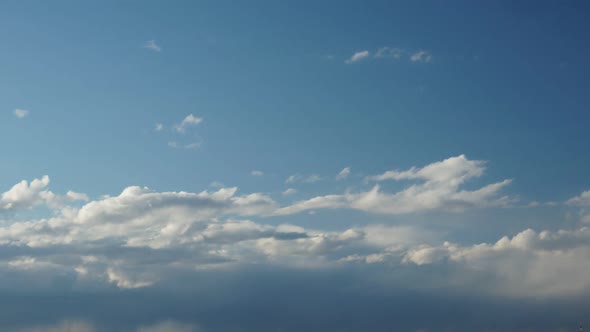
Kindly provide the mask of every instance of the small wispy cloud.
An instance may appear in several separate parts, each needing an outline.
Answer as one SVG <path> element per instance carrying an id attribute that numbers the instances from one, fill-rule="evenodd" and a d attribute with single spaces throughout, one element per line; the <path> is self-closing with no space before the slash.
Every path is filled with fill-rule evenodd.
<path id="1" fill-rule="evenodd" d="M 419 62 L 428 63 L 432 61 L 432 56 L 429 52 L 424 50 L 421 50 L 415 53 L 410 56 L 410 60 L 413 62 Z"/>
<path id="2" fill-rule="evenodd" d="M 15 109 L 14 112 L 15 116 L 20 119 L 21 119 L 29 115 L 29 111 L 28 110 L 20 109 Z"/>
<path id="3" fill-rule="evenodd" d="M 174 141 L 169 141 L 168 144 L 169 147 L 174 149 L 178 149 L 195 150 L 200 148 L 202 144 L 202 142 L 195 142 L 187 144 L 179 144 L 178 142 Z"/>
<path id="4" fill-rule="evenodd" d="M 194 142 L 184 145 L 185 150 L 186 149 L 195 150 L 200 148 L 202 144 L 202 142 Z"/>
<path id="5" fill-rule="evenodd" d="M 287 195 L 295 194 L 297 191 L 297 190 L 293 188 L 290 188 L 286 189 L 286 190 L 282 192 L 282 195 L 288 196 Z"/>
<path id="6" fill-rule="evenodd" d="M 264 172 L 257 170 L 253 170 L 250 174 L 253 176 L 263 176 L 264 174 Z"/>
<path id="7" fill-rule="evenodd" d="M 161 52 L 161 47 L 157 44 L 155 40 L 148 40 L 144 45 L 143 47 L 150 50 L 157 52 Z"/>
<path id="8" fill-rule="evenodd" d="M 370 54 L 371 53 L 367 50 L 363 50 L 355 53 L 347 60 L 346 59 L 345 63 L 350 64 L 357 62 L 363 59 L 368 57 Z"/>
<path id="9" fill-rule="evenodd" d="M 154 127 L 155 131 L 162 131 L 164 129 L 164 125 L 161 123 L 156 123 L 155 128 Z"/>
<path id="10" fill-rule="evenodd" d="M 188 127 L 192 126 L 197 125 L 203 121 L 203 119 L 199 117 L 194 116 L 193 114 L 188 114 L 183 120 L 183 121 L 175 126 L 175 130 L 180 133 L 185 133 L 187 128 Z"/>
<path id="11" fill-rule="evenodd" d="M 217 181 L 216 181 L 214 181 L 210 183 L 209 186 L 215 188 L 222 188 L 226 186 L 221 182 Z"/>
<path id="12" fill-rule="evenodd" d="M 336 177 L 336 180 L 341 180 L 346 179 L 349 175 L 351 171 L 351 168 L 349 167 L 344 167 L 346 168 L 342 169 Z"/>
<path id="13" fill-rule="evenodd" d="M 285 181 L 285 183 L 294 183 L 299 182 L 312 183 L 317 182 L 321 180 L 320 176 L 314 174 L 309 176 L 304 176 L 295 174 L 288 177 Z"/>
<path id="14" fill-rule="evenodd" d="M 379 49 L 378 49 L 376 53 L 375 54 L 375 58 L 388 58 L 399 59 L 403 56 L 404 52 L 405 51 L 399 48 L 389 47 L 383 47 Z"/>

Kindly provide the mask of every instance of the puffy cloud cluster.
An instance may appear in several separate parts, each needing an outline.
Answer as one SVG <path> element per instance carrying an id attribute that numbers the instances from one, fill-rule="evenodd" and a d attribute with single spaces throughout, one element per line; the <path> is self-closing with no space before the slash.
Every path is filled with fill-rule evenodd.
<path id="1" fill-rule="evenodd" d="M 536 232 L 529 229 L 510 237 L 503 237 L 495 243 L 461 244 L 444 241 L 443 233 L 430 231 L 417 225 L 370 225 L 326 231 L 279 222 L 274 217 L 308 210 L 342 208 L 385 214 L 394 214 L 441 210 L 460 211 L 470 207 L 505 206 L 512 200 L 498 193 L 510 180 L 490 184 L 471 190 L 461 188 L 465 183 L 484 174 L 486 163 L 461 156 L 402 171 L 395 170 L 369 177 L 367 181 L 412 181 L 409 186 L 397 192 L 385 193 L 377 186 L 366 192 L 320 196 L 281 208 L 270 196 L 262 193 L 238 194 L 237 187 L 222 187 L 213 191 L 191 192 L 158 192 L 145 187 L 133 186 L 125 188 L 119 195 L 90 200 L 87 195 L 70 191 L 62 196 L 49 191 L 49 177 L 18 183 L 0 196 L 1 208 L 6 211 L 17 211 L 43 204 L 52 208 L 52 214 L 45 218 L 7 223 L 0 227 L 0 270 L 18 278 L 1 284 L 51 285 L 54 277 L 65 278 L 76 287 L 94 287 L 139 288 L 155 286 L 177 275 L 206 270 L 240 269 L 245 266 L 279 265 L 291 267 L 336 268 L 361 264 L 396 266 L 397 274 L 390 277 L 405 285 L 436 285 L 447 287 L 470 287 L 500 293 L 527 296 L 533 294 L 566 294 L 589 289 L 590 283 L 583 276 L 590 268 L 590 228 Z M 588 194 L 584 193 L 567 201 L 567 205 L 586 208 Z M 442 274 L 420 272 L 431 267 Z M 69 205 L 72 200 L 87 201 L 81 205 Z"/>
<path id="2" fill-rule="evenodd" d="M 62 197 L 55 194 L 46 188 L 50 182 L 50 178 L 46 175 L 39 179 L 35 179 L 30 182 L 23 180 L 16 184 L 8 190 L 0 195 L 0 212 L 5 211 L 14 211 L 18 210 L 29 209 L 42 204 L 55 208 L 59 207 L 64 205 L 65 201 L 69 201 L 88 200 L 88 195 L 72 191 L 68 191 L 66 195 Z"/>

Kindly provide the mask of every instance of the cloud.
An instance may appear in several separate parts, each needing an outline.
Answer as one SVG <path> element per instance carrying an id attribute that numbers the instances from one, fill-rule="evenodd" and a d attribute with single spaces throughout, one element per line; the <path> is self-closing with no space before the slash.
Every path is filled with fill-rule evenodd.
<path id="1" fill-rule="evenodd" d="M 414 53 L 410 56 L 410 60 L 413 62 L 417 62 L 428 63 L 432 61 L 432 55 L 427 51 L 421 50 L 415 53 Z"/>
<path id="2" fill-rule="evenodd" d="M 313 183 L 317 182 L 321 180 L 321 177 L 315 174 L 307 176 L 304 176 L 296 174 L 288 177 L 285 181 L 285 183 L 290 184 L 300 182 L 309 183 Z"/>
<path id="3" fill-rule="evenodd" d="M 336 180 L 341 180 L 345 179 L 349 176 L 350 172 L 351 172 L 350 167 L 344 167 L 346 168 L 342 169 L 336 177 Z"/>
<path id="4" fill-rule="evenodd" d="M 156 42 L 155 40 L 148 40 L 144 45 L 143 47 L 150 50 L 157 52 L 161 52 L 162 49 L 161 48 Z"/>
<path id="5" fill-rule="evenodd" d="M 15 109 L 14 112 L 15 116 L 20 119 L 27 117 L 29 115 L 29 111 L 27 110 L 19 109 Z"/>
<path id="6" fill-rule="evenodd" d="M 409 250 L 403 257 L 403 263 L 421 265 L 444 264 L 451 265 L 457 271 L 468 273 L 478 272 L 494 277 L 494 283 L 489 285 L 494 293 L 509 296 L 545 296 L 573 294 L 590 288 L 590 281 L 584 277 L 584 271 L 590 270 L 590 264 L 585 258 L 590 252 L 590 229 L 584 227 L 576 230 L 543 231 L 537 232 L 531 229 L 524 230 L 512 237 L 505 236 L 494 243 L 484 243 L 467 246 L 446 242 L 440 246 L 434 246 L 426 245 Z"/>
<path id="7" fill-rule="evenodd" d="M 64 320 L 53 325 L 49 325 L 29 327 L 19 329 L 12 332 L 97 332 L 102 330 L 93 323 L 83 320 Z M 158 322 L 152 325 L 140 326 L 133 330 L 137 332 L 200 332 L 204 331 L 194 324 L 188 324 L 169 320 L 169 321 Z"/>
<path id="8" fill-rule="evenodd" d="M 45 190 L 50 181 L 49 177 L 46 175 L 39 179 L 35 179 L 30 182 L 24 180 L 16 184 L 7 191 L 0 195 L 0 210 L 6 210 L 27 209 L 43 203 L 50 203 L 56 199 L 55 195 L 51 191 Z"/>
<path id="9" fill-rule="evenodd" d="M 160 132 L 158 131 L 163 131 L 164 127 L 165 126 L 161 123 L 156 123 L 154 130 Z"/>
<path id="10" fill-rule="evenodd" d="M 204 120 L 201 118 L 197 117 L 192 114 L 188 114 L 183 120 L 183 121 L 175 126 L 175 130 L 180 133 L 185 133 L 187 128 L 191 126 L 194 126 L 199 124 Z"/>
<path id="11" fill-rule="evenodd" d="M 255 176 L 259 177 L 264 175 L 264 172 L 258 170 L 254 170 L 249 173 L 253 176 Z"/>
<path id="12" fill-rule="evenodd" d="M 345 61 L 345 63 L 350 64 L 357 62 L 368 57 L 370 53 L 368 50 L 363 50 L 365 51 L 360 51 L 353 54 L 349 59 Z"/>
<path id="13" fill-rule="evenodd" d="M 199 332 L 203 331 L 195 325 L 189 324 L 185 324 L 177 322 L 171 321 L 165 321 L 151 326 L 141 327 L 136 332 Z"/>
<path id="14" fill-rule="evenodd" d="M 286 195 L 291 195 L 297 192 L 297 190 L 293 188 L 289 188 L 285 190 L 282 193 L 282 195 L 288 196 Z"/>
<path id="15" fill-rule="evenodd" d="M 88 195 L 84 194 L 85 193 L 80 193 L 72 191 L 68 191 L 66 194 L 66 198 L 71 201 L 88 201 L 89 199 Z"/>
<path id="16" fill-rule="evenodd" d="M 507 196 L 498 197 L 499 191 L 510 184 L 512 180 L 504 180 L 500 182 L 489 184 L 474 190 L 466 190 L 459 188 L 468 180 L 483 175 L 485 169 L 483 161 L 469 160 L 463 154 L 419 168 L 414 167 L 405 171 L 388 171 L 383 174 L 369 177 L 368 180 L 380 181 L 389 180 L 418 180 L 423 182 L 411 185 L 405 189 L 394 193 L 384 193 L 377 184 L 369 191 L 357 193 L 336 194 L 321 196 L 298 202 L 290 206 L 284 207 L 276 211 L 276 215 L 288 215 L 314 209 L 331 209 L 342 208 L 355 209 L 372 213 L 389 214 L 399 214 L 438 210 L 455 211 L 462 211 L 469 208 L 496 206 L 505 206 L 512 202 L 511 198 Z"/>
<path id="17" fill-rule="evenodd" d="M 590 189 L 589 191 L 585 191 L 581 193 L 581 194 L 566 201 L 566 204 L 572 206 L 582 206 L 582 207 L 586 206 L 590 206 Z"/>
<path id="18" fill-rule="evenodd" d="M 383 47 L 379 49 L 378 49 L 376 53 L 375 54 L 375 58 L 386 58 L 399 59 L 403 56 L 405 52 L 401 49 L 399 48 L 387 47 Z"/>
<path id="19" fill-rule="evenodd" d="M 178 142 L 174 141 L 169 141 L 168 144 L 169 147 L 175 149 L 195 150 L 199 149 L 202 145 L 202 142 L 196 142 L 185 144 L 179 144 Z"/>

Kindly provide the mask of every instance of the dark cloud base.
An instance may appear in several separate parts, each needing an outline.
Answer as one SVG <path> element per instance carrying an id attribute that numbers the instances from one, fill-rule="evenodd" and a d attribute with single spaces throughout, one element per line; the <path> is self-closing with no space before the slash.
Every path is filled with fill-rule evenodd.
<path id="1" fill-rule="evenodd" d="M 0 318 L 2 331 L 9 331 L 32 325 L 50 325 L 63 320 L 81 320 L 89 322 L 100 331 L 126 331 L 168 320 L 197 324 L 205 331 L 443 331 L 575 331 L 579 322 L 590 318 L 590 301 L 586 297 L 546 300 L 515 300 L 456 294 L 448 291 L 390 289 L 385 291 L 362 280 L 352 271 L 337 271 L 265 270 L 260 269 L 231 273 L 210 272 L 192 275 L 174 282 L 199 284 L 198 288 L 183 287 L 191 291 L 179 291 L 173 287 L 132 290 L 116 290 L 95 292 L 63 291 L 0 291 Z"/>

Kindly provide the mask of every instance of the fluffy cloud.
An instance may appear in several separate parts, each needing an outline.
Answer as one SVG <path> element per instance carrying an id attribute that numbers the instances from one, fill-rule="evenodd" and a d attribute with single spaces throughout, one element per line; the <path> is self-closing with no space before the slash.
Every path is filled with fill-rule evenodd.
<path id="1" fill-rule="evenodd" d="M 590 206 L 590 189 L 589 191 L 585 191 L 583 192 L 579 195 L 568 200 L 566 203 L 567 204 L 571 206 L 582 206 L 582 207 L 586 206 Z"/>
<path id="2" fill-rule="evenodd" d="M 427 51 L 421 50 L 415 53 L 410 56 L 410 60 L 413 62 L 417 62 L 428 63 L 432 61 L 432 55 Z"/>
<path id="3" fill-rule="evenodd" d="M 24 118 L 24 117 L 28 116 L 29 112 L 28 110 L 19 109 L 15 109 L 14 112 L 15 116 L 20 119 Z"/>
<path id="4" fill-rule="evenodd" d="M 451 266 L 457 271 L 467 274 L 482 274 L 493 277 L 494 283 L 490 285 L 491 291 L 497 294 L 523 296 L 530 296 L 566 294 L 573 294 L 590 288 L 590 282 L 584 273 L 590 269 L 590 262 L 586 259 L 590 254 L 590 229 L 585 228 L 574 230 L 561 230 L 553 232 L 547 231 L 538 232 L 528 229 L 519 233 L 511 238 L 506 236 L 494 243 L 485 243 L 468 246 L 464 246 L 447 242 L 440 246 L 434 246 L 426 245 L 409 250 L 402 259 L 403 263 L 420 265 L 439 264 L 443 263 Z"/>
<path id="5" fill-rule="evenodd" d="M 466 183 L 485 174 L 485 162 L 460 155 L 421 167 L 390 171 L 368 177 L 367 181 L 409 181 L 408 187 L 392 193 L 383 192 L 377 184 L 369 191 L 320 196 L 281 207 L 268 195 L 261 193 L 238 194 L 238 187 L 222 187 L 213 191 L 191 192 L 161 192 L 138 186 L 127 187 L 119 195 L 90 200 L 87 195 L 71 191 L 62 196 L 48 190 L 49 177 L 18 183 L 1 195 L 1 208 L 9 211 L 47 205 L 53 209 L 48 217 L 24 221 L 5 222 L 0 228 L 0 271 L 16 277 L 4 280 L 2 286 L 24 285 L 51 286 L 55 278 L 69 277 L 75 288 L 100 287 L 127 289 L 157 287 L 178 276 L 208 270 L 240 269 L 246 266 L 287 266 L 291 268 L 327 269 L 364 264 L 394 266 L 398 272 L 394 277 L 397 286 L 459 288 L 471 291 L 487 291 L 497 294 L 523 296 L 569 294 L 590 289 L 590 283 L 580 276 L 590 268 L 585 262 L 590 255 L 590 232 L 588 228 L 537 232 L 529 229 L 510 237 L 503 237 L 494 243 L 464 243 L 446 242 L 447 233 L 430 230 L 419 225 L 369 225 L 326 230 L 320 224 L 312 229 L 286 223 L 273 216 L 323 209 L 344 208 L 384 214 L 395 214 L 439 210 L 458 211 L 473 207 L 504 206 L 512 200 L 498 194 L 510 181 L 506 180 L 467 190 L 463 188 Z M 584 193 L 567 201 L 572 206 L 585 206 L 588 194 Z M 423 269 L 434 269 L 445 276 L 425 273 Z M 69 205 L 74 199 L 86 203 Z"/>
<path id="6" fill-rule="evenodd" d="M 194 116 L 193 114 L 189 114 L 178 124 L 174 127 L 177 132 L 181 133 L 185 133 L 188 127 L 193 126 L 200 124 L 203 120 L 202 118 Z"/>
<path id="7" fill-rule="evenodd" d="M 346 59 L 345 63 L 350 64 L 357 62 L 370 56 L 368 55 L 370 54 L 368 50 L 364 50 L 354 53 L 347 61 Z"/>
<path id="8" fill-rule="evenodd" d="M 336 180 L 342 180 L 346 178 L 350 175 L 351 170 L 350 167 L 344 167 L 346 168 L 342 169 L 336 177 Z"/>
<path id="9" fill-rule="evenodd" d="M 281 193 L 286 196 L 287 195 L 291 195 L 297 192 L 297 190 L 293 188 L 289 188 L 285 190 Z"/>
<path id="10" fill-rule="evenodd" d="M 0 210 L 7 210 L 26 209 L 42 203 L 50 203 L 55 199 L 55 195 L 50 191 L 45 189 L 50 181 L 49 177 L 47 175 L 39 179 L 35 179 L 29 183 L 28 181 L 24 180 L 16 184 L 9 190 L 1 194 L 0 199 Z"/>
<path id="11" fill-rule="evenodd" d="M 155 40 L 149 40 L 144 44 L 144 48 L 148 49 L 155 52 L 161 52 L 162 49 L 161 48 L 156 42 Z"/>
<path id="12" fill-rule="evenodd" d="M 489 184 L 474 190 L 464 190 L 459 187 L 468 180 L 480 176 L 485 172 L 484 162 L 480 161 L 467 159 L 464 154 L 419 168 L 414 167 L 405 171 L 389 171 L 379 175 L 369 177 L 368 179 L 376 181 L 395 180 L 418 180 L 423 182 L 417 184 L 413 184 L 405 189 L 394 193 L 384 193 L 377 184 L 369 191 L 357 193 L 336 194 L 316 197 L 279 209 L 275 214 L 282 215 L 287 215 L 309 210 L 331 208 L 350 208 L 374 213 L 389 214 L 398 214 L 437 210 L 460 211 L 470 208 L 492 206 L 502 206 L 510 203 L 511 199 L 506 196 L 498 197 L 500 190 L 511 183 L 511 180 L 504 180 L 500 182 Z"/>

